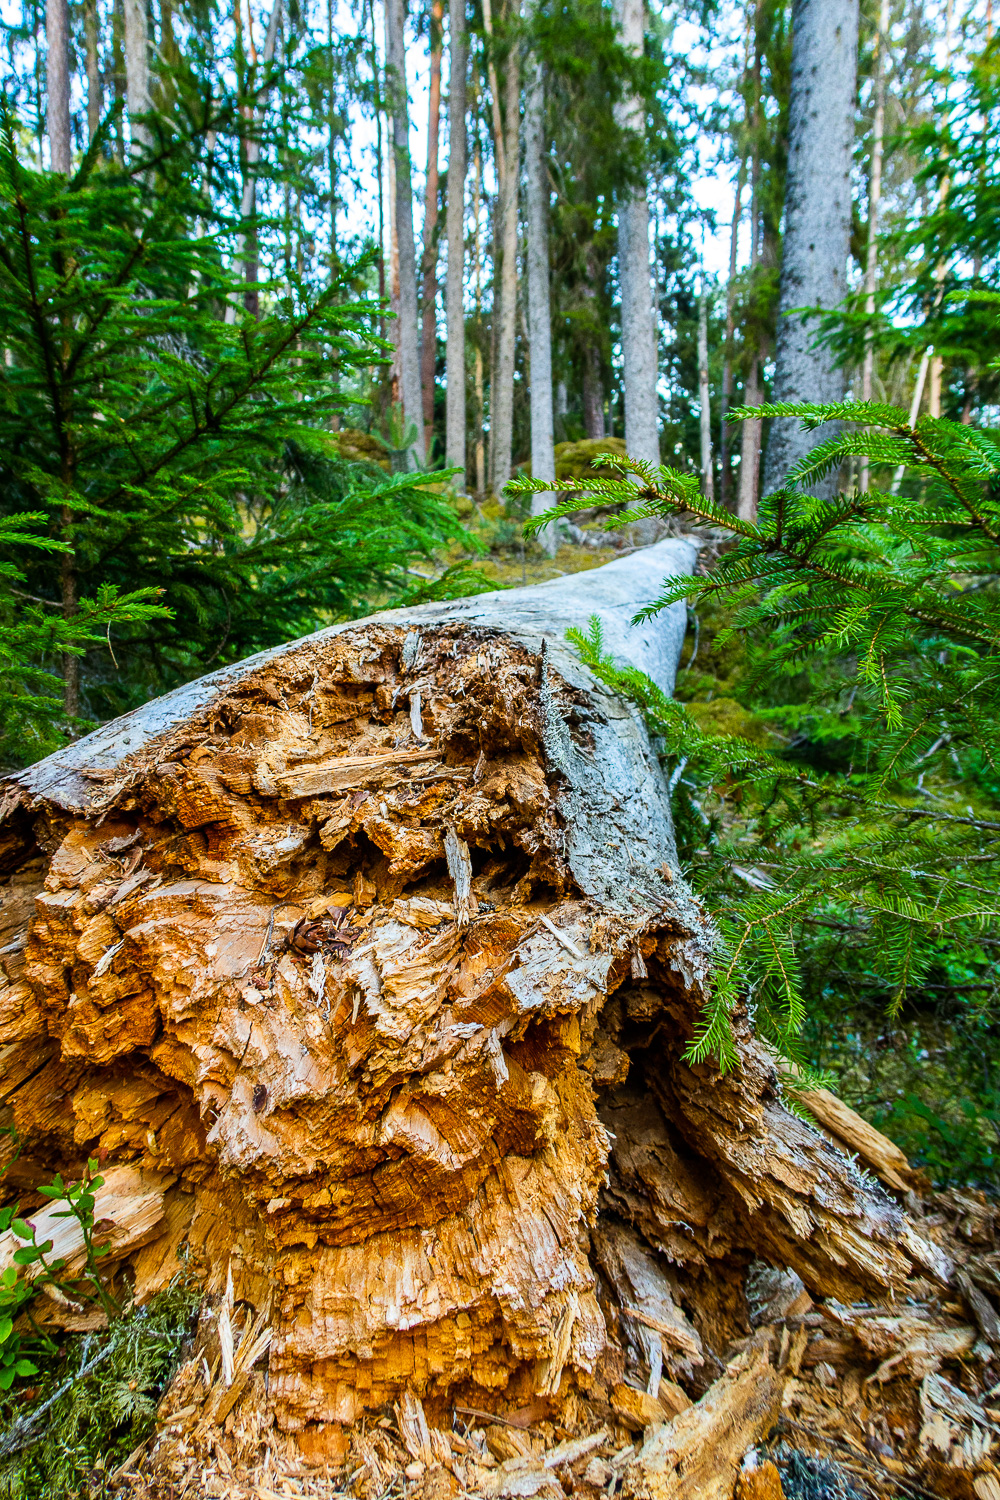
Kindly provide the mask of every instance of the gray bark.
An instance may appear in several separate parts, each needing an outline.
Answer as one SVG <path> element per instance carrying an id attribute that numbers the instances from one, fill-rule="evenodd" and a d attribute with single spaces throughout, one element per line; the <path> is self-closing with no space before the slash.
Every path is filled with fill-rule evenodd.
<path id="1" fill-rule="evenodd" d="M 574 678 L 589 677 L 566 639 L 567 629 L 589 630 L 592 615 L 600 617 L 606 651 L 623 665 L 630 665 L 650 676 L 665 693 L 671 695 L 687 625 L 685 607 L 678 603 L 639 625 L 631 624 L 636 611 L 657 597 L 666 576 L 691 573 L 698 554 L 694 542 L 670 538 L 596 569 L 558 578 L 543 584 L 382 613 L 369 618 L 390 624 L 402 623 L 418 633 L 435 628 L 458 626 L 477 631 L 499 630 L 531 641 L 536 652 L 544 641 L 558 670 Z M 45 799 L 68 811 L 89 812 L 120 791 L 103 773 L 114 772 L 127 779 L 129 763 L 185 725 L 193 716 L 210 715 L 211 706 L 266 666 L 301 648 L 321 648 L 344 632 L 360 630 L 368 620 L 334 625 L 296 642 L 265 650 L 178 688 L 111 722 L 7 780 L 1 786 L 16 798 Z M 0 823 L 6 812 L 0 801 Z"/>
<path id="2" fill-rule="evenodd" d="M 387 80 L 392 102 L 392 133 L 395 199 L 395 221 L 399 259 L 400 305 L 394 338 L 399 353 L 400 395 L 406 427 L 416 429 L 409 451 L 410 468 L 422 468 L 425 456 L 418 327 L 417 264 L 413 223 L 413 198 L 409 141 L 409 119 L 405 61 L 403 0 L 386 0 L 386 38 Z"/>
<path id="3" fill-rule="evenodd" d="M 47 130 L 49 139 L 51 171 L 68 176 L 71 168 L 69 54 L 69 20 L 67 0 L 47 0 L 46 20 Z"/>
<path id="4" fill-rule="evenodd" d="M 774 388 L 775 401 L 825 403 L 842 399 L 845 379 L 830 350 L 816 346 L 816 319 L 792 310 L 806 307 L 835 308 L 845 297 L 852 207 L 851 187 L 859 18 L 859 0 L 794 0 L 788 172 Z M 784 418 L 773 423 L 766 452 L 765 492 L 781 486 L 790 470 L 834 430 L 829 427 L 805 434 L 796 419 Z M 833 494 L 838 479 L 835 473 L 814 493 Z"/>
<path id="5" fill-rule="evenodd" d="M 555 478 L 549 257 L 548 238 L 549 187 L 545 148 L 545 82 L 542 61 L 534 55 L 528 59 L 524 125 L 527 274 L 531 377 L 530 386 L 531 442 L 532 475 L 536 478 Z M 550 554 L 557 549 L 556 529 L 549 524 L 539 535 L 539 540 Z M 549 497 L 536 493 L 532 498 L 532 514 L 539 514 L 550 505 Z"/>
<path id="6" fill-rule="evenodd" d="M 499 285 L 495 292 L 494 314 L 497 325 L 497 355 L 491 390 L 491 449 L 492 487 L 499 497 L 510 476 L 512 460 L 513 412 L 517 295 L 518 189 L 520 92 L 518 43 L 513 42 L 508 53 L 504 86 L 505 112 L 502 141 L 502 158 L 497 161 L 499 179 L 498 208 L 500 261 Z M 515 9 L 511 6 L 512 18 L 516 19 Z"/>
<path id="7" fill-rule="evenodd" d="M 93 140 L 99 128 L 103 106 L 102 87 L 98 39 L 98 22 L 96 0 L 86 0 L 84 13 L 87 87 L 88 144 Z"/>
<path id="8" fill-rule="evenodd" d="M 465 488 L 466 448 L 466 391 L 464 282 L 465 260 L 465 187 L 467 166 L 466 106 L 467 54 L 465 0 L 450 0 L 449 157 L 447 175 L 447 255 L 446 308 L 447 339 L 446 356 L 446 464 L 461 469 L 460 485 Z"/>
<path id="9" fill-rule="evenodd" d="M 626 446 L 631 457 L 656 465 L 660 463 L 657 382 L 657 351 L 649 251 L 649 212 L 645 189 L 633 189 L 623 196 L 618 209 L 618 239 Z M 642 55 L 644 36 L 644 0 L 615 0 L 623 45 L 637 56 Z M 622 123 L 640 135 L 644 131 L 640 101 L 628 100 L 621 108 Z"/>
<path id="10" fill-rule="evenodd" d="M 884 56 L 890 21 L 889 0 L 881 0 L 875 51 L 874 111 L 869 184 L 869 216 L 865 278 L 865 312 L 870 318 L 874 315 L 878 268 L 878 230 L 884 143 L 885 75 Z M 874 362 L 874 344 L 872 331 L 866 337 L 862 374 L 862 400 L 872 400 Z M 867 491 L 869 483 L 869 464 L 867 458 L 862 458 L 860 467 L 859 490 Z"/>
<path id="11" fill-rule="evenodd" d="M 437 308 L 438 215 L 441 70 L 443 45 L 443 0 L 432 0 L 430 15 L 431 35 L 431 69 L 428 117 L 428 145 L 423 232 L 422 279 L 422 324 L 420 357 L 425 449 L 428 455 L 432 452 L 435 396 L 436 392 Z"/>
<path id="12" fill-rule="evenodd" d="M 714 501 L 714 484 L 712 454 L 710 393 L 708 362 L 707 313 L 707 295 L 703 289 L 699 299 L 698 338 L 699 393 L 700 409 L 700 449 L 702 481 L 702 491 L 707 500 Z"/>
<path id="13" fill-rule="evenodd" d="M 245 222 L 253 214 L 256 202 L 256 172 L 260 154 L 259 140 L 254 130 L 246 148 L 246 167 L 241 202 L 241 217 Z M 261 59 L 264 69 L 269 68 L 274 58 L 281 12 L 282 0 L 274 0 Z M 234 276 L 248 279 L 247 238 L 242 232 L 238 237 L 236 256 L 233 267 Z M 232 302 L 226 306 L 225 321 L 230 324 L 235 321 L 236 309 Z M 131 0 L 125 0 L 126 7 Z M 261 98 L 260 107 L 265 102 Z"/>
<path id="14" fill-rule="evenodd" d="M 148 15 L 145 0 L 124 0 L 126 92 L 133 152 L 140 153 L 149 147 L 151 139 L 147 125 L 140 118 L 150 111 Z"/>

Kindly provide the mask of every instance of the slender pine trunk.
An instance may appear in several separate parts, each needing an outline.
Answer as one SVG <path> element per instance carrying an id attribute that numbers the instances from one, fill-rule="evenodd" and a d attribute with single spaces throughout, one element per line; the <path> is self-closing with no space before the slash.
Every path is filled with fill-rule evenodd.
<path id="1" fill-rule="evenodd" d="M 421 378 L 425 449 L 429 457 L 433 444 L 433 434 L 437 340 L 437 286 L 439 168 L 438 164 L 443 30 L 443 0 L 432 0 L 428 129 L 428 143 L 423 230 L 422 269 Z"/>
<path id="2" fill-rule="evenodd" d="M 143 118 L 150 110 L 148 15 L 145 0 L 124 0 L 125 66 L 127 99 L 131 141 L 133 153 L 140 154 L 151 146 L 151 138 L 148 127 Z"/>
<path id="3" fill-rule="evenodd" d="M 618 241 L 625 420 L 625 441 L 630 456 L 657 466 L 660 462 L 657 380 L 658 367 L 649 246 L 649 211 L 645 187 L 627 189 L 618 206 Z M 623 47 L 641 57 L 644 45 L 645 0 L 615 0 Z M 630 98 L 620 109 L 622 124 L 644 140 L 645 128 L 641 102 Z"/>
<path id="4" fill-rule="evenodd" d="M 53 172 L 68 176 L 71 168 L 70 84 L 69 69 L 69 16 L 67 0 L 46 0 L 46 54 L 47 108 L 46 121 L 50 152 L 50 167 Z"/>
<path id="5" fill-rule="evenodd" d="M 100 65 L 97 9 L 96 0 L 85 0 L 84 12 L 85 60 L 87 83 L 87 109 L 88 143 L 93 141 L 99 129 L 103 107 L 102 79 Z"/>
<path id="6" fill-rule="evenodd" d="M 466 116 L 467 53 L 465 0 L 449 0 L 450 48 L 449 107 L 449 149 L 447 184 L 446 379 L 446 465 L 461 470 L 460 485 L 465 488 L 466 452 L 465 319 L 464 292 L 465 262 L 465 193 L 467 149 Z"/>
<path id="7" fill-rule="evenodd" d="M 793 310 L 805 307 L 835 308 L 844 302 L 852 215 L 851 173 L 853 156 L 859 17 L 859 0 L 793 0 L 793 30 L 786 213 L 781 274 L 774 388 L 775 401 L 836 402 L 844 395 L 844 373 L 831 350 L 816 344 L 816 321 Z M 790 471 L 819 442 L 832 435 L 829 427 L 805 434 L 795 418 L 781 418 L 772 423 L 765 466 L 765 490 L 777 489 Z M 813 492 L 833 495 L 839 479 L 835 472 Z"/>
<path id="8" fill-rule="evenodd" d="M 733 347 L 735 331 L 735 281 L 737 269 L 739 230 L 742 217 L 742 200 L 746 179 L 746 157 L 741 160 L 737 178 L 731 227 L 728 281 L 727 285 L 725 343 L 720 398 L 720 503 L 727 508 L 731 505 L 732 478 L 730 452 L 730 431 L 727 419 L 732 397 L 733 375 Z"/>
<path id="9" fill-rule="evenodd" d="M 548 238 L 549 188 L 545 124 L 545 81 L 543 63 L 536 53 L 528 58 L 524 126 L 527 292 L 530 365 L 531 462 L 534 478 L 555 478 L 549 249 Z M 557 533 L 550 524 L 537 537 L 551 555 L 557 548 Z M 540 514 L 551 503 L 548 497 L 540 494 L 532 496 L 532 514 Z"/>
<path id="10" fill-rule="evenodd" d="M 741 519 L 753 521 L 756 517 L 759 494 L 760 460 L 762 422 L 760 418 L 748 418 L 742 424 L 737 514 Z M 760 94 L 760 56 L 758 51 L 755 57 L 753 80 L 751 196 L 751 226 L 750 279 L 752 287 L 760 259 L 761 188 L 760 127 L 761 123 Z M 759 335 L 757 347 L 753 348 L 749 368 L 745 379 L 743 406 L 748 407 L 758 406 L 762 399 L 761 370 L 765 349 Z"/>
<path id="11" fill-rule="evenodd" d="M 885 83 L 884 57 L 890 21 L 889 0 L 881 0 L 875 47 L 874 110 L 869 183 L 869 216 L 865 276 L 865 312 L 869 319 L 874 318 L 878 267 L 878 228 L 884 143 Z M 862 400 L 871 401 L 873 393 L 874 351 L 873 331 L 870 326 L 866 333 L 862 375 Z M 867 457 L 861 459 L 859 474 L 859 489 L 864 493 L 869 487 L 869 463 Z"/>
<path id="12" fill-rule="evenodd" d="M 520 109 L 519 44 L 513 32 L 518 20 L 519 0 L 508 6 L 506 19 L 511 36 L 507 55 L 504 82 L 504 117 L 498 161 L 498 200 L 497 211 L 499 278 L 495 272 L 494 318 L 496 323 L 496 362 L 491 383 L 491 482 L 494 491 L 499 497 L 510 476 L 512 460 L 514 380 L 516 343 L 518 215 L 518 173 Z M 501 112 L 494 108 L 495 130 Z"/>
<path id="13" fill-rule="evenodd" d="M 395 223 L 399 262 L 399 311 L 394 338 L 399 353 L 400 393 L 407 435 L 412 431 L 412 441 L 408 443 L 410 468 L 423 468 L 425 454 L 419 356 L 416 253 L 413 222 L 413 201 L 409 136 L 409 111 L 406 79 L 403 0 L 386 0 L 386 38 L 387 84 L 391 96 Z"/>
<path id="14" fill-rule="evenodd" d="M 711 430 L 710 389 L 708 363 L 707 309 L 707 295 L 703 284 L 698 306 L 698 361 L 700 416 L 700 448 L 702 483 L 702 494 L 710 501 L 714 501 L 714 487 Z"/>
<path id="15" fill-rule="evenodd" d="M 473 247 L 475 271 L 474 294 L 475 300 L 476 338 L 474 360 L 475 426 L 476 430 L 475 449 L 475 490 L 478 501 L 485 499 L 487 480 L 485 429 L 485 411 L 483 336 L 481 214 L 482 202 L 482 172 L 483 168 L 481 150 L 477 139 L 474 161 L 474 200 L 473 207 L 474 241 Z"/>
<path id="16" fill-rule="evenodd" d="M 582 402 L 584 431 L 588 439 L 603 439 L 606 435 L 604 394 L 601 369 L 600 352 L 595 343 L 590 343 L 584 352 L 582 376 Z"/>

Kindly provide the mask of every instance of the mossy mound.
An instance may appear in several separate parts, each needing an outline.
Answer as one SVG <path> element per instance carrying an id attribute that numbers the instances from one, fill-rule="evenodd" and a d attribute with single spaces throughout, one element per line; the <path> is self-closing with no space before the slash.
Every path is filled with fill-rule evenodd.
<path id="1" fill-rule="evenodd" d="M 717 736 L 732 736 L 741 738 L 761 746 L 773 744 L 773 740 L 763 722 L 734 699 L 720 696 L 708 702 L 694 702 L 686 705 L 687 711 L 703 732 Z"/>
<path id="2" fill-rule="evenodd" d="M 390 468 L 390 460 L 389 451 L 385 443 L 376 435 L 357 429 L 345 428 L 333 434 L 334 440 L 341 457 L 347 461 L 375 463 L 388 472 Z"/>
<path id="3" fill-rule="evenodd" d="M 586 439 L 575 442 L 562 442 L 555 447 L 556 475 L 557 480 L 575 480 L 581 482 L 594 479 L 612 479 L 621 477 L 617 471 L 604 464 L 594 467 L 594 460 L 604 453 L 611 453 L 624 457 L 627 453 L 624 440 L 615 436 L 598 439 Z"/>

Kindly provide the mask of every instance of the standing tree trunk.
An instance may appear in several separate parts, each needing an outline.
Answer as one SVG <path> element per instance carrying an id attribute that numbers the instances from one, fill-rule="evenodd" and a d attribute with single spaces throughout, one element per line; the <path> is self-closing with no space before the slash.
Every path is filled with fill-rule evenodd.
<path id="1" fill-rule="evenodd" d="M 67 0 L 47 0 L 46 19 L 47 132 L 49 139 L 51 171 L 66 176 L 70 175 L 71 163 L 70 83 L 69 70 L 69 16 Z"/>
<path id="2" fill-rule="evenodd" d="M 112 1223 L 110 1264 L 127 1262 L 137 1305 L 175 1277 L 180 1245 L 190 1277 L 251 1307 L 256 1337 L 268 1322 L 268 1407 L 278 1427 L 318 1446 L 325 1430 L 423 1400 L 432 1427 L 450 1428 L 454 1403 L 491 1414 L 533 1406 L 540 1419 L 657 1425 L 643 1453 L 661 1477 L 644 1489 L 642 1468 L 627 1471 L 624 1496 L 711 1500 L 733 1495 L 734 1466 L 777 1417 L 783 1381 L 758 1340 L 748 1378 L 770 1382 L 755 1431 L 697 1445 L 697 1482 L 678 1486 L 659 1392 L 676 1399 L 677 1380 L 724 1395 L 751 1338 L 744 1280 L 753 1257 L 796 1271 L 814 1298 L 907 1297 L 913 1261 L 934 1261 L 896 1203 L 816 1128 L 788 1112 L 774 1056 L 754 1037 L 745 1007 L 732 1015 L 738 1066 L 728 1074 L 686 1056 L 710 983 L 711 926 L 680 875 L 666 786 L 638 714 L 584 668 L 565 635 L 599 617 L 608 651 L 671 691 L 686 620 L 682 604 L 633 629 L 632 614 L 697 559 L 692 544 L 675 540 L 542 587 L 391 612 L 328 629 L 182 687 L 9 780 L 3 789 L 2 1088 L 32 1182 L 99 1156 L 105 1183 L 97 1214 Z M 565 1443 L 551 1470 L 501 1470 L 488 1490 L 469 1468 L 471 1494 L 561 1494 L 556 1465 L 571 1462 Z M 866 1162 L 892 1148 L 866 1126 Z"/>
<path id="3" fill-rule="evenodd" d="M 710 501 L 714 501 L 714 486 L 711 431 L 710 389 L 708 364 L 707 299 L 703 276 L 698 308 L 698 360 L 700 419 L 700 450 L 703 495 Z"/>
<path id="4" fill-rule="evenodd" d="M 244 178 L 241 205 L 241 219 L 246 227 L 237 238 L 237 250 L 233 268 L 234 275 L 245 281 L 244 309 L 256 318 L 259 313 L 257 242 L 256 226 L 254 222 L 256 210 L 256 180 L 260 151 L 259 135 L 257 129 L 251 129 L 246 146 Z M 272 8 L 263 51 L 260 60 L 265 70 L 269 69 L 274 58 L 281 12 L 282 0 L 273 0 Z M 235 321 L 235 307 L 231 301 L 226 306 L 225 321 L 230 324 Z M 265 100 L 259 96 L 256 122 L 259 126 Z M 250 125 L 254 124 L 254 111 L 249 114 Z M 125 0 L 127 7 L 132 0 Z M 237 19 L 240 13 L 237 6 Z"/>
<path id="5" fill-rule="evenodd" d="M 530 384 L 531 446 L 532 475 L 536 478 L 555 478 L 549 249 L 548 244 L 549 188 L 545 133 L 545 81 L 542 60 L 535 54 L 528 58 L 524 124 L 527 292 L 531 379 Z M 556 528 L 550 523 L 538 535 L 538 540 L 551 555 L 557 548 Z M 545 495 L 532 495 L 532 514 L 540 514 L 550 503 Z"/>
<path id="6" fill-rule="evenodd" d="M 461 469 L 460 484 L 464 490 L 466 479 L 466 396 L 464 287 L 465 265 L 465 193 L 467 152 L 466 117 L 467 52 L 465 0 L 449 0 L 450 53 L 449 100 L 449 153 L 447 175 L 447 241 L 446 321 L 447 329 L 446 366 L 446 466 Z"/>
<path id="7" fill-rule="evenodd" d="M 394 337 L 399 359 L 400 395 L 407 436 L 412 431 L 412 442 L 407 444 L 409 468 L 422 468 L 425 452 L 419 352 L 416 255 L 413 222 L 413 200 L 409 138 L 409 106 L 406 81 L 403 0 L 385 0 L 387 87 L 391 98 L 395 225 L 399 264 L 399 310 Z"/>
<path id="8" fill-rule="evenodd" d="M 742 158 L 737 177 L 731 231 L 727 289 L 725 342 L 720 401 L 720 500 L 722 505 L 728 508 L 731 498 L 730 431 L 727 418 L 731 403 L 733 374 L 732 361 L 735 326 L 735 281 L 737 269 L 739 230 L 742 214 L 742 197 L 746 179 L 746 159 Z"/>
<path id="9" fill-rule="evenodd" d="M 869 319 L 874 318 L 878 263 L 878 227 L 884 142 L 885 84 L 885 58 L 890 20 L 889 0 L 881 0 L 875 47 L 874 112 L 869 183 L 869 217 L 865 277 L 865 312 Z M 862 400 L 871 401 L 873 392 L 874 331 L 869 327 L 866 333 L 862 375 Z M 864 456 L 860 464 L 859 487 L 863 493 L 869 488 L 869 460 Z"/>
<path id="10" fill-rule="evenodd" d="M 741 454 L 737 503 L 737 513 L 740 519 L 752 521 L 756 518 L 759 490 L 760 456 L 762 420 L 756 417 L 743 420 L 741 436 Z M 760 190 L 761 174 L 760 143 L 760 55 L 758 50 L 755 54 L 754 73 L 753 137 L 751 189 L 751 240 L 750 263 L 751 285 L 760 260 L 761 218 Z M 762 335 L 757 331 L 758 347 L 753 349 L 744 385 L 744 407 L 757 407 L 762 399 L 761 370 L 765 352 Z"/>
<path id="11" fill-rule="evenodd" d="M 150 110 L 148 15 L 145 0 L 124 0 L 125 61 L 126 89 L 132 151 L 139 155 L 150 147 L 152 139 L 148 127 L 143 118 Z"/>
<path id="12" fill-rule="evenodd" d="M 491 482 L 494 493 L 500 496 L 511 474 L 512 454 L 515 356 L 516 349 L 519 141 L 520 110 L 519 43 L 514 32 L 518 18 L 520 0 L 509 0 L 505 13 L 509 34 L 504 83 L 504 115 L 502 123 L 495 68 L 491 62 L 491 92 L 493 96 L 494 151 L 498 178 L 497 229 L 495 240 L 498 252 L 494 268 L 494 323 L 496 331 L 496 357 L 491 376 Z M 484 21 L 493 44 L 489 2 L 485 0 Z"/>
<path id="13" fill-rule="evenodd" d="M 441 78 L 443 39 L 443 0 L 432 0 L 430 19 L 431 30 L 427 165 L 423 230 L 422 287 L 421 375 L 425 452 L 430 456 L 433 440 L 437 335 L 437 242 L 439 175 L 438 157 L 439 151 Z"/>
<path id="14" fill-rule="evenodd" d="M 625 423 L 625 440 L 629 455 L 653 465 L 660 463 L 657 380 L 658 363 L 649 251 L 649 212 L 645 188 L 627 189 L 618 205 L 618 240 Z M 623 47 L 641 57 L 644 45 L 644 0 L 615 0 Z M 641 103 L 633 99 L 621 106 L 622 123 L 644 140 L 645 131 Z"/>
<path id="15" fill-rule="evenodd" d="M 774 401 L 824 403 L 842 399 L 845 379 L 830 350 L 816 346 L 815 320 L 792 309 L 838 307 L 845 297 L 852 210 L 851 182 L 856 94 L 859 0 L 793 0 L 793 34 L 785 229 L 782 260 L 774 387 Z M 795 418 L 779 418 L 772 424 L 765 463 L 765 491 L 779 487 L 791 469 L 832 432 L 830 426 L 805 434 Z M 812 491 L 832 496 L 839 479 L 835 472 Z"/>
<path id="16" fill-rule="evenodd" d="M 589 343 L 584 353 L 582 376 L 582 412 L 585 435 L 589 439 L 602 439 L 606 436 L 605 401 L 602 377 L 600 349 L 593 343 Z"/>
<path id="17" fill-rule="evenodd" d="M 87 109 L 88 143 L 93 141 L 100 126 L 103 104 L 98 31 L 98 21 L 96 0 L 85 0 L 84 13 L 85 53 L 87 84 Z"/>

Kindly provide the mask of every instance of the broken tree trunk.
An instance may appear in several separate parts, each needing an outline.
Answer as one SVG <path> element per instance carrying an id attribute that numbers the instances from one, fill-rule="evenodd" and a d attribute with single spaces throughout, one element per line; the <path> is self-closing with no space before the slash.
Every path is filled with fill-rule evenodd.
<path id="1" fill-rule="evenodd" d="M 179 1245 L 209 1291 L 226 1286 L 270 1324 L 269 1399 L 285 1431 L 344 1422 L 414 1392 L 433 1421 L 454 1404 L 486 1412 L 581 1391 L 621 1413 L 680 1379 L 698 1396 L 719 1374 L 718 1352 L 749 1330 L 743 1275 L 753 1256 L 796 1271 L 815 1296 L 892 1295 L 927 1249 L 883 1190 L 821 1133 L 785 1109 L 775 1062 L 736 1014 L 740 1069 L 727 1076 L 683 1060 L 708 986 L 711 925 L 679 874 L 665 786 L 638 714 L 594 679 L 564 637 L 598 614 L 608 648 L 670 690 L 686 622 L 679 606 L 633 630 L 630 616 L 697 555 L 690 543 L 670 540 L 594 571 L 531 588 L 382 615 L 321 632 L 183 687 L 6 781 L 0 837 L 5 882 L 0 930 L 0 1080 L 23 1149 L 7 1180 L 29 1212 L 32 1190 L 58 1167 L 68 1177 L 92 1154 L 118 1172 L 143 1221 L 133 1234 L 107 1188 L 101 1216 L 115 1222 L 112 1251 L 143 1297 L 175 1275 Z"/>

